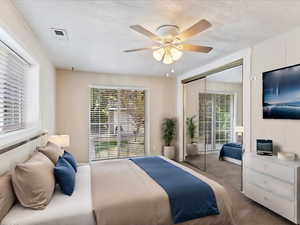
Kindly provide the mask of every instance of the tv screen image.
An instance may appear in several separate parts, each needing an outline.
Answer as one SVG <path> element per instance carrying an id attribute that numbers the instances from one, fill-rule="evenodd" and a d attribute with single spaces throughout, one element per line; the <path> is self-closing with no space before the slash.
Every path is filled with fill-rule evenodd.
<path id="1" fill-rule="evenodd" d="M 269 71 L 263 73 L 263 119 L 300 119 L 300 64 L 280 69 Z"/>

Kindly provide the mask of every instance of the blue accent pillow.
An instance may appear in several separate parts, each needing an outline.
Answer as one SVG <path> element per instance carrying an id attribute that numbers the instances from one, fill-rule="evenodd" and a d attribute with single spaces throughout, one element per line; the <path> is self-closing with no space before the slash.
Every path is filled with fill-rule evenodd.
<path id="1" fill-rule="evenodd" d="M 69 162 L 72 166 L 74 169 L 76 173 L 77 171 L 77 162 L 73 155 L 71 153 L 64 151 L 63 158 Z"/>
<path id="2" fill-rule="evenodd" d="M 60 156 L 54 168 L 54 174 L 56 182 L 58 183 L 63 193 L 67 195 L 71 196 L 74 190 L 75 186 L 75 171 L 74 169 L 69 162 L 62 157 Z"/>

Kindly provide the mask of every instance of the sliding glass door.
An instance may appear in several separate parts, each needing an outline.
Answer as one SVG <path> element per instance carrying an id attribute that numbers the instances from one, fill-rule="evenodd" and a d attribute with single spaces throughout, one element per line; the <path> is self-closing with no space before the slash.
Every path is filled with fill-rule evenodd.
<path id="1" fill-rule="evenodd" d="M 233 141 L 233 135 L 234 101 L 234 96 L 229 94 L 199 93 L 199 135 L 205 137 L 206 149 L 207 153 L 219 152 L 224 143 L 228 143 Z"/>
<path id="2" fill-rule="evenodd" d="M 120 89 L 106 88 L 90 88 L 90 127 L 89 142 L 90 160 L 99 160 L 140 156 L 145 155 L 145 91 L 143 90 Z"/>

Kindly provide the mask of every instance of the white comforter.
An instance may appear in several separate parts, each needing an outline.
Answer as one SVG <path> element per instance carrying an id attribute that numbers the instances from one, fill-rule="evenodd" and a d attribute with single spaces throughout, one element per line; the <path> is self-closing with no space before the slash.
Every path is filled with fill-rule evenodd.
<path id="1" fill-rule="evenodd" d="M 78 167 L 78 171 L 76 175 L 76 185 L 75 190 L 72 196 L 68 196 L 61 193 L 58 187 L 51 201 L 47 207 L 43 210 L 34 210 L 25 208 L 18 204 L 15 205 L 4 218 L 1 222 L 1 225 L 95 225 L 96 223 L 94 219 L 91 198 L 91 185 L 90 166 L 82 166 Z"/>

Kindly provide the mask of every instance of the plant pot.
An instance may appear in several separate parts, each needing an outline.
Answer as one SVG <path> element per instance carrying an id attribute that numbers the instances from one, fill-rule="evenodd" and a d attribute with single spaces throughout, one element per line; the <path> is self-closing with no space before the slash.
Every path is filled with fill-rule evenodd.
<path id="1" fill-rule="evenodd" d="M 187 144 L 186 153 L 189 157 L 190 156 L 198 155 L 198 147 L 196 143 L 191 143 L 193 144 Z"/>
<path id="2" fill-rule="evenodd" d="M 171 159 L 175 159 L 175 147 L 173 146 L 164 146 L 163 150 L 163 154 L 166 158 Z"/>

